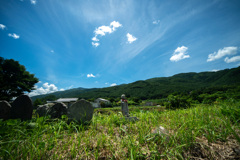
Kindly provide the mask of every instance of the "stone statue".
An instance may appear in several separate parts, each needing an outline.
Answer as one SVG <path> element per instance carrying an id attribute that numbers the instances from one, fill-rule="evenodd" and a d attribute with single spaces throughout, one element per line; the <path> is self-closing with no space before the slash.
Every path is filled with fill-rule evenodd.
<path id="1" fill-rule="evenodd" d="M 121 107 L 122 113 L 125 117 L 129 117 L 129 113 L 128 104 L 126 97 L 123 93 L 121 96 Z"/>

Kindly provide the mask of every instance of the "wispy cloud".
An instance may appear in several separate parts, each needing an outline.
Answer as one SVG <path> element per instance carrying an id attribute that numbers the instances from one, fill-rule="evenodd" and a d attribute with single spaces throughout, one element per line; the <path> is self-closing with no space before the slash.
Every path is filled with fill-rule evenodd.
<path id="1" fill-rule="evenodd" d="M 20 36 L 14 33 L 13 34 L 9 33 L 8 36 L 14 38 L 15 39 L 19 39 L 20 37 Z"/>
<path id="2" fill-rule="evenodd" d="M 4 30 L 6 27 L 5 25 L 1 24 L 0 25 L 0 29 Z"/>
<path id="3" fill-rule="evenodd" d="M 93 47 L 94 46 L 97 47 L 101 44 L 100 43 L 96 43 L 92 42 Z"/>
<path id="4" fill-rule="evenodd" d="M 218 52 L 214 52 L 214 53 L 208 55 L 207 63 L 208 62 L 210 62 L 221 58 L 228 55 L 235 55 L 237 53 L 237 49 L 239 48 L 236 47 L 224 47 L 223 49 L 219 49 Z"/>
<path id="5" fill-rule="evenodd" d="M 72 89 L 74 85 L 69 86 L 64 88 L 62 88 L 58 91 L 63 91 L 67 90 Z"/>
<path id="6" fill-rule="evenodd" d="M 230 58 L 228 57 L 227 57 L 223 60 L 227 63 L 231 63 L 240 61 L 240 56 L 235 56 Z"/>
<path id="7" fill-rule="evenodd" d="M 30 0 L 31 4 L 36 5 L 37 1 L 38 0 Z"/>
<path id="8" fill-rule="evenodd" d="M 183 59 L 190 58 L 190 55 L 187 55 L 187 53 L 188 47 L 182 46 L 183 47 L 178 47 L 174 52 L 171 58 L 170 57 L 170 61 L 175 62 L 179 61 Z"/>
<path id="9" fill-rule="evenodd" d="M 47 81 L 46 83 L 44 83 L 41 87 L 35 86 L 35 90 L 34 90 L 27 95 L 32 96 L 34 96 L 44 94 L 52 93 L 58 91 L 59 91 L 57 87 L 53 84 L 49 84 Z"/>
<path id="10" fill-rule="evenodd" d="M 109 86 L 113 87 L 111 86 L 116 86 L 118 84 L 115 83 L 113 83 Z"/>
<path id="11" fill-rule="evenodd" d="M 208 72 L 218 72 L 220 70 L 214 69 L 210 71 Z"/>
<path id="12" fill-rule="evenodd" d="M 87 77 L 90 78 L 95 78 L 96 76 L 92 74 L 87 74 Z"/>
<path id="13" fill-rule="evenodd" d="M 126 34 L 128 40 L 128 44 L 129 42 L 130 44 L 138 39 L 132 35 L 128 33 L 127 32 L 127 36 Z"/>
<path id="14" fill-rule="evenodd" d="M 160 20 L 155 20 L 151 23 L 155 24 L 159 24 L 160 22 Z"/>
<path id="15" fill-rule="evenodd" d="M 101 44 L 99 43 L 95 43 L 99 41 L 100 40 L 96 37 L 100 36 L 104 36 L 108 33 L 109 34 L 113 33 L 116 29 L 122 26 L 122 24 L 118 23 L 120 22 L 114 21 L 112 22 L 111 22 L 109 26 L 104 26 L 104 25 L 99 27 L 94 30 L 94 32 L 95 36 L 92 39 L 93 42 L 92 43 L 93 46 L 97 47 Z"/>
<path id="16" fill-rule="evenodd" d="M 187 9 L 190 5 L 191 7 L 191 3 L 189 3 L 184 7 L 180 8 L 175 12 L 172 14 L 168 14 L 162 18 L 160 23 L 163 25 L 154 26 L 153 28 L 151 25 L 151 30 L 149 30 L 149 25 L 153 23 L 150 23 L 148 26 L 147 23 L 141 23 L 144 21 L 141 19 L 145 18 L 146 15 L 143 14 L 141 18 L 139 18 L 139 21 L 135 21 L 130 23 L 128 23 L 135 27 L 133 27 L 136 34 L 137 32 L 140 37 L 141 37 L 141 41 L 136 41 L 138 47 L 137 47 L 133 45 L 129 45 L 118 51 L 118 55 L 120 55 L 116 57 L 116 61 L 120 64 L 129 62 L 131 60 L 135 57 L 140 54 L 146 49 L 156 42 L 160 42 L 160 41 L 164 42 L 165 39 L 168 35 L 165 33 L 173 34 L 172 32 L 176 31 L 178 27 L 178 25 L 184 23 L 188 20 L 194 16 L 203 12 L 210 7 L 216 3 L 212 2 L 213 3 L 207 3 L 209 4 L 203 6 L 203 5 L 196 7 L 194 11 L 190 11 Z M 153 4 L 150 8 L 150 9 L 154 10 Z M 124 26 L 128 26 L 125 23 L 124 24 Z M 146 31 L 147 29 L 147 32 L 143 32 Z M 164 7 L 163 10 L 165 9 Z"/>
<path id="17" fill-rule="evenodd" d="M 49 51 L 52 53 L 55 53 L 54 50 Z"/>

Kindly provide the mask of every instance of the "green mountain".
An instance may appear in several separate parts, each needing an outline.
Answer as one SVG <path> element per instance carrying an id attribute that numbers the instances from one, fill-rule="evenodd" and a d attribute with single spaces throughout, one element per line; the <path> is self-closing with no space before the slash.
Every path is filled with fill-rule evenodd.
<path id="1" fill-rule="evenodd" d="M 112 87 L 96 89 L 96 88 L 91 89 L 77 88 L 59 92 L 52 93 L 47 95 L 43 95 L 37 96 L 32 97 L 32 100 L 50 95 L 54 95 L 58 98 L 63 97 L 73 97 L 89 99 L 93 98 L 106 97 L 118 98 L 124 93 L 128 97 L 137 97 L 143 99 L 155 99 L 167 97 L 170 93 L 188 93 L 197 90 L 214 89 L 216 90 L 227 86 L 231 87 L 240 86 L 240 67 L 237 68 L 227 69 L 215 72 L 209 72 L 193 73 L 195 72 L 177 74 L 173 76 L 169 77 L 154 78 L 142 81 L 137 81 L 132 83 L 120 85 Z"/>

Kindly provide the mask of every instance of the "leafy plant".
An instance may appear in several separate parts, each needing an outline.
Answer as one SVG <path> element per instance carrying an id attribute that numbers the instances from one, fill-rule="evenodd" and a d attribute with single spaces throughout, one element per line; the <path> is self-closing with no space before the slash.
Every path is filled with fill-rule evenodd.
<path id="1" fill-rule="evenodd" d="M 165 104 L 167 108 L 171 109 L 184 108 L 189 108 L 191 106 L 190 102 L 185 98 L 187 97 L 183 97 L 179 95 L 173 96 L 175 95 L 169 95 L 168 98 L 168 102 Z"/>

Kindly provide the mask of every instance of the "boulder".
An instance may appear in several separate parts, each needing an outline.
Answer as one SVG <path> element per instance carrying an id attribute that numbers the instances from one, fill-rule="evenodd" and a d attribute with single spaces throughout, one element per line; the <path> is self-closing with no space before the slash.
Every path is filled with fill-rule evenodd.
<path id="1" fill-rule="evenodd" d="M 63 114 L 64 115 L 67 115 L 67 107 L 64 103 L 60 102 L 61 103 L 56 103 L 56 104 L 49 108 L 49 112 L 48 112 L 52 119 L 53 118 L 61 118 Z"/>
<path id="2" fill-rule="evenodd" d="M 24 95 L 22 95 L 18 97 L 13 101 L 11 109 L 11 118 L 16 119 L 20 118 L 22 120 L 30 120 L 32 119 L 33 107 L 32 100 L 28 97 L 30 96 Z"/>
<path id="3" fill-rule="evenodd" d="M 11 105 L 6 101 L 0 101 L 0 119 L 6 120 L 10 118 L 11 109 Z"/>
<path id="4" fill-rule="evenodd" d="M 68 109 L 68 117 L 69 119 L 73 119 L 81 123 L 83 123 L 91 120 L 93 116 L 93 113 L 94 109 L 91 103 L 83 99 L 81 100 L 80 100 L 71 105 Z"/>
<path id="5" fill-rule="evenodd" d="M 43 106 L 39 106 L 36 111 L 36 114 L 40 115 L 38 116 L 41 117 L 46 116 L 49 110 L 49 106 L 47 105 L 41 105 Z"/>
<path id="6" fill-rule="evenodd" d="M 160 126 L 158 127 L 152 131 L 152 134 L 158 135 L 164 139 L 168 142 L 169 142 L 170 138 L 169 133 L 164 127 Z"/>

